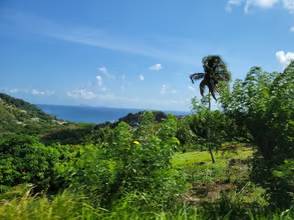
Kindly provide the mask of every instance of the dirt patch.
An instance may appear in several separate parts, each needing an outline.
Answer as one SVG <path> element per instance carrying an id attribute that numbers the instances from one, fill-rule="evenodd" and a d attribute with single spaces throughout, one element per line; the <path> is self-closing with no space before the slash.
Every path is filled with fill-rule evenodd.
<path id="1" fill-rule="evenodd" d="M 205 202 L 213 202 L 220 198 L 221 192 L 224 192 L 233 190 L 237 187 L 231 183 L 225 183 L 215 182 L 217 183 L 205 184 L 193 184 L 192 188 L 184 195 L 184 201 L 190 204 L 199 204 Z"/>
<path id="2" fill-rule="evenodd" d="M 237 165 L 247 165 L 248 164 L 248 160 L 234 159 L 230 159 L 229 162 L 229 167 Z"/>

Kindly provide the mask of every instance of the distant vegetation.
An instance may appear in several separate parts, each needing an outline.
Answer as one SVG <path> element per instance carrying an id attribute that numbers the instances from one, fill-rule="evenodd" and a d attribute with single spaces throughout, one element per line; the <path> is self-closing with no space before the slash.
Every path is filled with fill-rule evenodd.
<path id="1" fill-rule="evenodd" d="M 244 80 L 236 80 L 231 88 L 224 86 L 218 91 L 222 110 L 210 110 L 205 95 L 202 100 L 192 99 L 192 114 L 180 118 L 158 112 L 143 112 L 126 116 L 115 123 L 107 123 L 98 125 L 64 122 L 46 114 L 31 104 L 4 94 L 0 95 L 0 219 L 180 219 L 294 219 L 294 61 L 281 73 L 267 73 L 258 66 L 250 69 Z"/>
<path id="2" fill-rule="evenodd" d="M 8 133 L 23 133 L 35 135 L 33 134 L 39 134 L 48 130 L 59 127 L 63 122 L 43 112 L 34 105 L 31 104 L 20 99 L 17 99 L 2 93 L 0 93 L 0 135 Z"/>

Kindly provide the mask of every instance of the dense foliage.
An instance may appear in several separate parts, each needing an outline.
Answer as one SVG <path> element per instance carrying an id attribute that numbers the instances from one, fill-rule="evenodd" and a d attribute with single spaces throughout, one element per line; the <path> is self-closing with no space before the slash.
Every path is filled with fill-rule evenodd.
<path id="1" fill-rule="evenodd" d="M 294 95 L 294 61 L 281 73 L 268 73 L 264 71 L 259 67 L 255 67 L 251 68 L 244 81 L 239 80 L 235 82 L 232 92 L 224 95 L 222 99 L 225 113 L 234 118 L 240 124 L 245 125 L 251 136 L 252 141 L 256 146 L 258 150 L 256 154 L 253 169 L 252 178 L 257 182 L 262 184 L 268 189 L 272 196 L 272 205 L 288 207 L 293 201 L 293 179 L 289 180 L 280 178 L 275 178 L 273 174 L 274 170 L 283 165 L 284 162 L 293 161 L 294 157 L 294 123 L 294 103 L 293 99 Z"/>
<path id="2" fill-rule="evenodd" d="M 5 94 L 0 93 L 0 137 L 5 134 L 12 133 L 23 133 L 31 135 L 37 135 L 59 128 L 63 127 L 65 123 L 64 121 L 58 120 L 54 117 L 47 114 L 42 111 L 34 105 L 31 104 L 20 99 L 14 98 Z"/>
<path id="3" fill-rule="evenodd" d="M 7 219 L 233 219 L 293 219 L 294 159 L 294 61 L 281 73 L 267 73 L 259 67 L 251 68 L 245 79 L 235 81 L 230 92 L 229 87 L 223 87 L 219 92 L 222 109 L 212 111 L 207 104 L 207 96 L 200 101 L 193 100 L 192 114 L 178 118 L 160 113 L 144 112 L 126 117 L 115 123 L 108 123 L 100 125 L 78 124 L 62 124 L 51 116 L 45 115 L 33 106 L 5 95 L 1 95 L 0 104 L 0 138 L 0 219 Z M 33 124 L 28 125 L 32 118 L 36 118 Z M 17 123 L 16 129 L 11 128 Z"/>
<path id="4" fill-rule="evenodd" d="M 38 142 L 35 138 L 29 136 L 21 135 L 16 135 L 14 134 L 2 139 L 0 143 L 0 184 L 1 188 L 5 189 L 9 186 L 13 186 L 19 184 L 29 183 L 33 183 L 38 190 L 45 190 L 49 187 L 52 180 L 54 169 L 54 165 L 57 161 L 59 155 L 57 150 L 51 147 L 46 147 Z"/>

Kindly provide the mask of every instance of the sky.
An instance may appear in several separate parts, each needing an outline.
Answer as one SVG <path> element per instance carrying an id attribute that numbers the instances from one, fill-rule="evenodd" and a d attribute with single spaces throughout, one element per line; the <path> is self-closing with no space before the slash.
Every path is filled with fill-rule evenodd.
<path id="1" fill-rule="evenodd" d="M 294 0 L 135 0 L 126 0 L 122 1 L 112 0 L 52 0 L 48 1 L 32 0 L 0 0 L 0 91 L 36 104 L 105 106 L 110 107 L 189 111 L 191 104 L 191 98 L 199 95 L 198 84 L 193 85 L 188 78 L 189 74 L 202 71 L 201 57 L 211 54 L 221 55 L 231 71 L 233 79 L 243 79 L 251 66 L 261 66 L 267 71 L 282 71 L 289 62 L 294 59 Z"/>

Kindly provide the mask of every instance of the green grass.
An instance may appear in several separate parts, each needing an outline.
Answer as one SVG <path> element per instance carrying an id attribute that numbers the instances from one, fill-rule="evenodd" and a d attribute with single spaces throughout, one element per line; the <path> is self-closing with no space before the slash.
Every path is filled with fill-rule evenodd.
<path id="1" fill-rule="evenodd" d="M 100 209 L 95 209 L 85 201 L 85 198 L 79 196 L 75 196 L 65 192 L 61 194 L 55 196 L 51 199 L 45 196 L 31 196 L 29 190 L 24 192 L 22 196 L 14 198 L 9 200 L 1 199 L 0 202 L 0 219 L 7 220 L 44 220 L 77 219 L 99 219 L 100 213 Z"/>
<path id="2" fill-rule="evenodd" d="M 195 152 L 177 153 L 176 153 L 172 160 L 172 164 L 175 168 L 179 168 L 192 166 L 196 163 L 205 162 L 210 162 L 211 160 L 211 158 L 208 152 L 204 151 L 201 152 L 199 151 Z"/>
<path id="3" fill-rule="evenodd" d="M 228 177 L 233 179 L 237 179 L 238 177 L 235 178 L 233 174 L 228 176 L 228 172 L 235 171 L 235 175 L 243 174 L 244 170 L 240 170 L 241 166 L 236 167 L 232 166 L 228 169 L 229 162 L 233 160 L 238 161 L 243 161 L 251 157 L 253 152 L 251 148 L 246 147 L 242 146 L 238 146 L 232 150 L 226 151 L 222 151 L 214 152 L 216 162 L 212 164 L 210 155 L 208 151 L 200 151 L 181 153 L 176 153 L 171 162 L 173 167 L 177 169 L 182 169 L 188 176 L 189 182 L 194 183 L 206 183 L 221 182 L 225 181 Z"/>
<path id="4" fill-rule="evenodd" d="M 211 163 L 211 159 L 210 155 L 208 151 L 194 151 L 192 152 L 180 153 L 176 153 L 172 160 L 172 163 L 173 167 L 178 168 L 193 166 L 198 163 L 198 164 L 203 163 Z M 213 152 L 215 156 L 216 162 L 216 166 L 221 163 L 228 160 L 229 159 L 237 159 L 244 160 L 250 157 L 251 157 L 253 152 L 251 148 L 244 147 L 240 147 L 233 151 L 229 151 L 222 153 L 224 152 L 219 151 L 218 153 L 214 152 Z"/>
<path id="5" fill-rule="evenodd" d="M 204 203 L 213 203 L 218 201 L 221 197 L 221 193 L 225 191 L 228 194 L 232 195 L 233 199 L 237 191 L 244 187 L 249 181 L 249 169 L 247 161 L 252 155 L 253 150 L 241 144 L 227 143 L 217 152 L 213 152 L 216 162 L 212 163 L 210 155 L 208 151 L 198 151 L 175 154 L 171 162 L 174 168 L 182 170 L 185 174 L 189 185 L 188 190 L 184 195 L 185 201 L 186 203 L 196 205 Z M 244 196 L 242 193 L 242 199 Z"/>
<path id="6" fill-rule="evenodd" d="M 82 220 L 94 220 L 98 219 L 113 220 L 152 220 L 189 220 L 218 219 L 237 219 L 229 212 L 221 216 L 213 217 L 206 211 L 191 207 L 184 206 L 174 210 L 157 212 L 125 212 L 127 211 L 119 212 L 110 212 L 106 210 L 92 207 L 85 199 L 79 196 L 75 196 L 65 192 L 50 199 L 44 196 L 36 197 L 29 196 L 29 190 L 21 197 L 7 201 L 1 200 L 0 205 L 0 219 L 7 220 L 75 220 L 73 219 Z M 253 214 L 249 209 L 248 214 L 241 219 L 256 220 L 265 220 L 269 219 L 276 220 L 291 220 L 293 216 L 293 210 L 287 210 L 283 212 L 257 214 Z"/>

